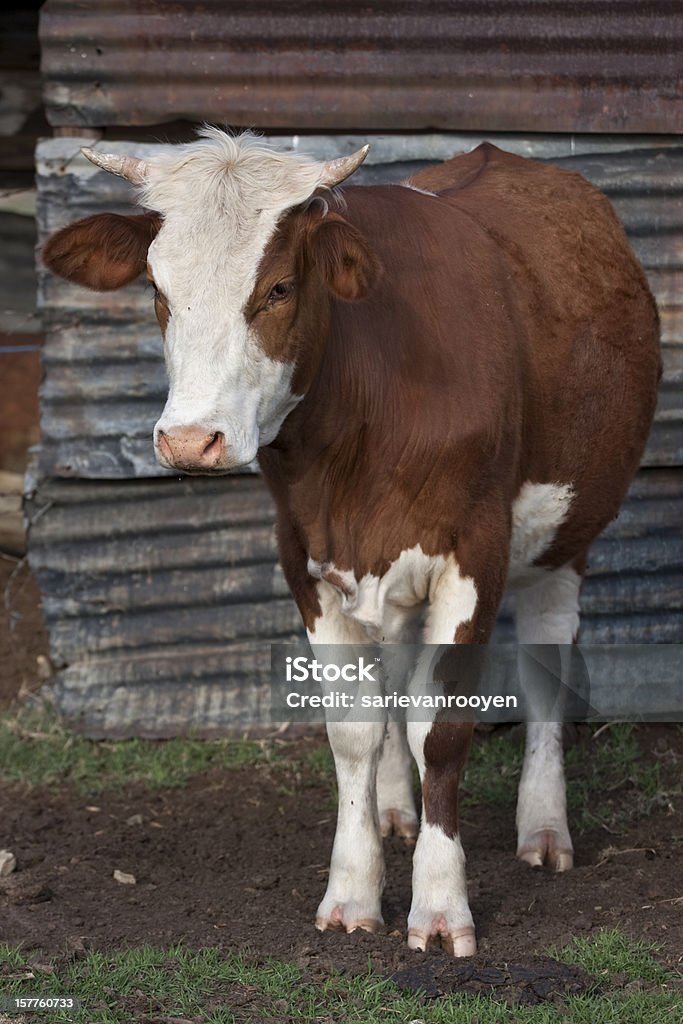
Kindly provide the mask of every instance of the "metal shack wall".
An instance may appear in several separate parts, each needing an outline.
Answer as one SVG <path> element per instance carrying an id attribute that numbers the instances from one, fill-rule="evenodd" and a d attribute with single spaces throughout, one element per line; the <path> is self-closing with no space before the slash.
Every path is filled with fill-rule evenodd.
<path id="1" fill-rule="evenodd" d="M 60 138 L 41 143 L 37 155 L 40 236 L 91 211 L 129 209 L 128 185 L 95 169 L 78 155 L 85 135 L 107 135 L 106 149 L 145 151 L 130 141 L 147 125 L 147 138 L 177 138 L 201 120 L 282 133 L 278 144 L 326 157 L 355 149 L 366 139 L 374 144 L 358 182 L 398 180 L 418 168 L 488 138 L 505 148 L 579 169 L 610 195 L 646 268 L 662 314 L 665 369 L 656 421 L 642 468 L 619 518 L 595 545 L 583 597 L 585 641 L 671 642 L 683 640 L 683 537 L 681 530 L 683 439 L 683 158 L 679 133 L 683 117 L 680 53 L 683 11 L 665 0 L 644 5 L 627 0 L 500 4 L 483 0 L 359 3 L 186 0 L 160 6 L 155 0 L 48 0 L 41 9 L 40 34 L 45 106 L 49 122 Z M 269 641 L 301 635 L 299 618 L 276 564 L 272 504 L 258 475 L 183 481 L 162 472 L 153 459 L 150 431 L 166 396 L 160 339 L 143 284 L 103 298 L 41 275 L 40 290 L 47 337 L 42 394 L 42 443 L 28 483 L 29 557 L 42 589 L 56 676 L 57 707 L 91 736 L 165 735 L 238 729 L 267 723 Z M 504 608 L 499 635 L 509 636 L 510 623 Z"/>
<path id="2" fill-rule="evenodd" d="M 47 0 L 41 11 L 42 64 L 48 120 L 55 126 L 89 127 L 147 125 L 179 119 L 228 120 L 232 125 L 322 131 L 435 130 L 606 132 L 679 132 L 682 106 L 680 49 L 683 32 L 683 9 L 665 0 L 573 0 L 572 4 L 556 2 L 480 0 L 373 0 L 372 4 L 358 0 L 279 0 L 188 0 L 160 5 L 156 0 Z"/>

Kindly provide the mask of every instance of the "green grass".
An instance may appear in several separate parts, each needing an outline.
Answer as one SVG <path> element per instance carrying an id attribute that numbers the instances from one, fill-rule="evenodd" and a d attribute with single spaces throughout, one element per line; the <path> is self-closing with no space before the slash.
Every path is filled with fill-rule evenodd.
<path id="1" fill-rule="evenodd" d="M 506 730 L 483 737 L 475 736 L 466 766 L 462 785 L 463 797 L 463 808 L 476 805 L 503 805 L 514 806 L 523 760 L 523 736 L 520 730 Z"/>
<path id="2" fill-rule="evenodd" d="M 666 806 L 683 792 L 680 784 L 665 786 L 662 778 L 661 763 L 643 756 L 638 740 L 638 726 L 632 723 L 616 723 L 592 739 L 569 748 L 565 757 L 570 827 L 578 833 L 600 826 L 609 833 L 618 834 L 626 830 L 637 817 L 646 816 L 659 806 Z M 463 814 L 467 814 L 468 805 L 514 806 L 523 760 L 524 747 L 522 730 L 513 729 L 475 740 L 467 765 L 463 782 Z"/>
<path id="3" fill-rule="evenodd" d="M 549 951 L 550 955 L 562 962 L 579 966 L 588 973 L 600 978 L 605 977 L 612 978 L 616 975 L 624 975 L 627 980 L 664 983 L 670 975 L 656 958 L 658 948 L 653 944 L 630 940 L 618 929 L 603 929 L 590 938 L 576 937 L 569 946 L 560 949 L 554 948 Z"/>
<path id="4" fill-rule="evenodd" d="M 90 951 L 80 960 L 56 966 L 53 975 L 33 969 L 34 978 L 24 977 L 31 969 L 29 960 L 18 950 L 0 946 L 0 994 L 5 995 L 70 995 L 83 1001 L 82 1010 L 52 1014 L 50 1024 L 113 1024 L 197 1018 L 204 1024 L 241 1024 L 245 1022 L 306 1022 L 310 1024 L 383 1024 L 422 1021 L 426 1024 L 555 1024 L 559 1020 L 574 1024 L 679 1024 L 683 1010 L 683 995 L 666 987 L 669 976 L 655 960 L 655 951 L 641 943 L 632 944 L 620 932 L 604 932 L 552 954 L 559 959 L 583 967 L 601 980 L 603 991 L 530 1007 L 513 1007 L 484 995 L 454 995 L 430 1000 L 417 993 L 403 993 L 368 967 L 366 975 L 351 977 L 334 973 L 316 978 L 307 977 L 296 965 L 272 960 L 253 960 L 238 954 L 224 955 L 215 950 L 193 951 L 178 947 L 163 951 L 143 947 L 106 954 Z M 658 984 L 646 991 L 609 991 L 609 978 L 619 973 Z M 46 1020 L 37 1013 L 31 1020 Z"/>
<path id="5" fill-rule="evenodd" d="M 4 782 L 51 786 L 71 785 L 77 792 L 91 794 L 139 782 L 153 788 L 182 786 L 192 777 L 213 768 L 228 769 L 271 763 L 277 756 L 277 750 L 272 744 L 243 739 L 205 741 L 181 738 L 160 741 L 135 739 L 113 742 L 87 740 L 68 730 L 57 717 L 47 711 L 23 710 L 20 714 L 0 716 L 0 777 Z"/>
<path id="6" fill-rule="evenodd" d="M 567 751 L 565 762 L 568 781 L 567 792 L 569 815 L 580 832 L 597 825 L 609 832 L 619 833 L 626 830 L 633 821 L 649 814 L 658 806 L 666 806 L 683 791 L 680 784 L 665 787 L 660 762 L 643 757 L 639 743 L 637 726 L 632 723 L 616 723 L 589 743 L 588 747 L 577 745 Z"/>
<path id="7" fill-rule="evenodd" d="M 27 708 L 0 717 L 0 781 L 56 787 L 67 785 L 80 794 L 92 794 L 137 783 L 153 788 L 182 786 L 191 778 L 213 769 L 225 770 L 256 766 L 278 768 L 280 785 L 286 789 L 296 775 L 297 785 L 323 782 L 328 787 L 330 808 L 337 802 L 333 758 L 326 743 L 300 754 L 297 762 L 289 756 L 287 743 L 241 739 L 201 740 L 197 739 L 90 741 L 69 730 L 51 711 Z M 587 742 L 571 747 L 566 756 L 567 790 L 571 827 L 577 834 L 599 826 L 612 835 L 624 832 L 637 817 L 649 814 L 655 807 L 669 804 L 683 792 L 681 784 L 665 786 L 659 761 L 641 755 L 636 724 L 617 723 Z M 472 806 L 514 806 L 523 758 L 523 730 L 512 729 L 475 739 L 463 781 L 463 817 Z"/>

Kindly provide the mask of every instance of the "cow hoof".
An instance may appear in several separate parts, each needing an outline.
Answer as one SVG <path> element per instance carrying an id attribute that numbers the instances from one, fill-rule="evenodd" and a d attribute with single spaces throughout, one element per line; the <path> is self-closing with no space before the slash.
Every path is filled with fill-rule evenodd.
<path id="1" fill-rule="evenodd" d="M 558 835 L 555 831 L 549 829 L 536 832 L 531 837 L 518 847 L 517 854 L 518 858 L 533 867 L 541 867 L 545 865 L 556 872 L 563 872 L 569 870 L 573 867 L 573 851 L 570 845 L 560 845 L 558 841 Z"/>
<path id="2" fill-rule="evenodd" d="M 329 914 L 318 912 L 315 924 L 316 928 L 320 931 L 330 930 L 352 932 L 358 930 L 375 933 L 383 926 L 383 918 L 359 914 L 359 905 L 351 903 L 339 903 L 333 906 Z"/>
<path id="3" fill-rule="evenodd" d="M 448 929 L 445 915 L 437 915 L 432 922 L 431 927 L 428 931 L 410 927 L 408 934 L 408 948 L 424 952 L 431 940 L 440 940 L 441 948 L 449 954 L 455 957 L 469 957 L 474 955 L 477 949 L 475 931 L 473 927 L 469 926 L 452 931 Z"/>
<path id="4" fill-rule="evenodd" d="M 386 838 L 392 835 L 402 836 L 407 845 L 414 845 L 419 831 L 419 823 L 415 813 L 393 808 L 389 808 L 380 812 L 380 826 L 382 838 Z"/>

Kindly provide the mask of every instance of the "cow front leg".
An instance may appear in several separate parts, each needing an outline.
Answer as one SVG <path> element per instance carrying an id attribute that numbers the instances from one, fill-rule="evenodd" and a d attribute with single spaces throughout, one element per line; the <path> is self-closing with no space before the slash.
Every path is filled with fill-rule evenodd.
<path id="1" fill-rule="evenodd" d="M 316 927 L 320 930 L 332 929 L 376 931 L 382 924 L 381 899 L 384 883 L 384 861 L 377 804 L 377 770 L 385 733 L 385 716 L 377 712 L 374 720 L 367 722 L 368 712 L 360 709 L 360 693 L 373 694 L 381 692 L 381 681 L 359 684 L 355 706 L 339 721 L 337 712 L 327 714 L 327 734 L 334 758 L 338 790 L 338 812 L 327 889 L 316 915 Z M 369 641 L 364 628 L 341 614 L 339 596 L 325 581 L 317 584 L 321 613 L 308 635 L 316 658 L 323 663 L 330 661 L 352 661 L 367 648 Z"/>
<path id="2" fill-rule="evenodd" d="M 408 921 L 408 947 L 424 951 L 431 939 L 439 938 L 443 948 L 455 956 L 471 956 L 477 951 L 474 924 L 468 902 L 464 852 L 458 833 L 458 790 L 470 743 L 473 727 L 472 723 L 426 722 L 410 722 L 408 729 L 410 744 L 417 761 L 422 783 L 423 800 L 422 819 L 413 859 L 413 895 Z"/>
<path id="3" fill-rule="evenodd" d="M 422 819 L 413 859 L 413 891 L 408 923 L 408 944 L 412 949 L 425 950 L 430 939 L 440 939 L 442 946 L 454 956 L 471 956 L 477 951 L 473 920 L 468 903 L 464 853 L 458 830 L 458 791 L 474 728 L 474 722 L 448 720 L 448 715 L 439 713 L 429 722 L 423 712 L 421 722 L 416 714 L 408 724 L 409 744 L 419 769 L 422 786 Z M 433 680 L 441 678 L 444 694 L 471 693 L 477 690 L 482 664 L 480 644 L 487 640 L 494 621 L 504 576 L 490 573 L 489 578 L 498 580 L 497 591 L 478 590 L 473 578 L 462 573 L 453 560 L 441 575 L 432 591 L 424 639 L 427 645 L 448 645 L 436 659 L 434 646 L 426 646 L 421 653 L 410 692 L 437 692 Z"/>
<path id="4" fill-rule="evenodd" d="M 331 928 L 352 931 L 359 929 L 374 932 L 382 925 L 381 900 L 384 884 L 384 862 L 376 798 L 377 766 L 384 736 L 385 722 L 345 722 L 328 722 L 327 731 L 335 762 L 338 787 L 338 815 L 327 889 L 316 915 L 316 927 L 320 930 Z"/>
<path id="5" fill-rule="evenodd" d="M 573 847 L 568 827 L 562 741 L 562 689 L 534 669 L 533 661 L 520 653 L 520 677 L 528 709 L 524 763 L 518 793 L 517 816 L 517 857 L 534 867 L 546 865 L 559 873 L 573 867 Z M 541 583 L 519 592 L 516 599 L 516 626 L 520 644 L 558 645 L 557 662 L 563 680 L 569 663 L 570 647 L 577 635 L 579 623 L 579 591 L 582 577 L 572 568 L 567 567 L 549 574 Z"/>

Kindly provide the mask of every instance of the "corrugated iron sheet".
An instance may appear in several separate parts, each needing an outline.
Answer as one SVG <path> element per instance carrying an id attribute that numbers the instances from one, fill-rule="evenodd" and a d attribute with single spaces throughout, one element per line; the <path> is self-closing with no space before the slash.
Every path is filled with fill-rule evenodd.
<path id="1" fill-rule="evenodd" d="M 116 482 L 42 481 L 29 502 L 30 563 L 41 587 L 53 662 L 59 669 L 54 688 L 57 710 L 90 736 L 211 734 L 270 724 L 270 643 L 302 637 L 300 619 L 276 561 L 272 502 L 260 477 L 237 477 Z M 587 643 L 683 642 L 683 468 L 641 470 L 620 515 L 593 547 L 582 602 L 582 640 Z M 511 623 L 504 609 L 498 633 L 501 642 L 512 638 Z"/>
<path id="2" fill-rule="evenodd" d="M 639 3 L 628 0 L 575 0 L 571 3 L 474 0 L 383 0 L 370 4 L 356 0 L 298 0 L 225 2 L 221 0 L 180 0 L 162 4 L 155 0 L 48 0 L 41 9 L 40 32 L 44 94 L 48 118 L 53 126 L 151 125 L 178 119 L 207 119 L 239 126 L 304 130 L 422 130 L 676 132 L 683 121 L 680 50 L 683 33 L 682 6 L 662 0 Z"/>
<path id="3" fill-rule="evenodd" d="M 40 273 L 40 297 L 47 337 L 43 364 L 41 473 L 46 476 L 114 479 L 165 475 L 154 460 L 151 435 L 167 393 L 158 328 L 144 282 L 111 294 L 97 294 Z M 678 465 L 683 463 L 683 149 L 670 144 L 680 140 L 665 138 L 667 145 L 647 149 L 652 140 L 544 136 L 497 140 L 501 145 L 579 170 L 609 195 L 625 224 L 657 298 L 662 319 L 665 369 L 657 415 L 645 458 L 644 465 Z M 93 168 L 79 153 L 83 140 L 61 139 L 42 142 L 37 153 L 40 237 L 79 217 L 105 209 L 123 212 L 130 209 L 131 188 L 119 178 Z M 358 171 L 358 183 L 398 180 L 427 163 L 471 147 L 477 140 L 461 136 L 365 137 L 355 138 L 289 140 L 289 146 L 299 146 L 319 155 L 357 148 L 366 138 L 373 143 L 369 164 Z M 107 142 L 107 149 L 151 154 L 156 147 Z"/>

